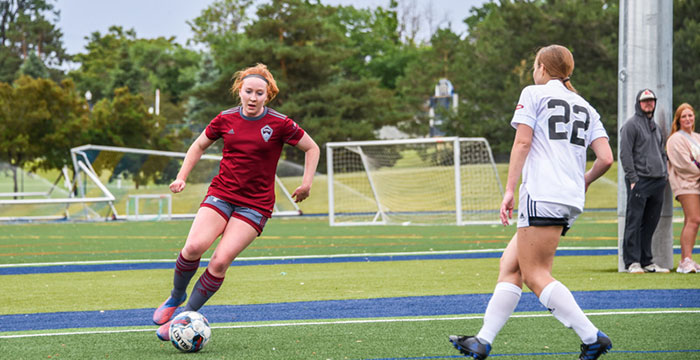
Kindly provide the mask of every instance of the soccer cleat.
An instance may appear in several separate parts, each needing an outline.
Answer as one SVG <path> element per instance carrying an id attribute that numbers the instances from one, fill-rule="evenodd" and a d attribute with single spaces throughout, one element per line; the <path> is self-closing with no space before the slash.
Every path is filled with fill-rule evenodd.
<path id="1" fill-rule="evenodd" d="M 169 329 L 172 321 L 168 321 L 157 328 L 156 334 L 159 339 L 163 341 L 170 341 L 170 338 Z"/>
<path id="2" fill-rule="evenodd" d="M 628 268 L 628 273 L 637 274 L 643 274 L 644 272 L 644 268 L 643 270 L 640 264 L 641 263 L 632 263 Z"/>
<path id="3" fill-rule="evenodd" d="M 180 299 L 176 299 L 169 297 L 156 309 L 153 315 L 153 322 L 157 325 L 161 325 L 169 321 L 172 317 L 175 311 L 185 300 L 188 295 L 184 294 Z"/>
<path id="4" fill-rule="evenodd" d="M 657 273 L 669 273 L 670 271 L 669 269 L 661 267 L 654 263 L 648 265 L 643 267 L 644 272 Z"/>
<path id="5" fill-rule="evenodd" d="M 697 264 L 690 258 L 684 258 L 680 263 L 676 270 L 679 273 L 686 273 L 697 272 Z"/>
<path id="6" fill-rule="evenodd" d="M 607 353 L 612 347 L 612 343 L 608 336 L 604 333 L 602 331 L 598 331 L 597 337 L 597 341 L 591 344 L 581 344 L 581 353 L 578 360 L 594 360 L 598 359 L 601 355 Z"/>
<path id="7" fill-rule="evenodd" d="M 450 335 L 449 340 L 457 350 L 464 355 L 478 360 L 482 360 L 487 358 L 489 354 L 491 349 L 491 345 L 482 343 L 474 336 L 468 336 Z"/>

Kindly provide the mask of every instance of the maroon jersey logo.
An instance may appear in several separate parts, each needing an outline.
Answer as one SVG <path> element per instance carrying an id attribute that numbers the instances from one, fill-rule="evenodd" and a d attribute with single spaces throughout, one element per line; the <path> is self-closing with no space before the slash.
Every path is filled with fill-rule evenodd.
<path id="1" fill-rule="evenodd" d="M 273 130 L 269 125 L 265 125 L 261 130 L 261 133 L 263 138 L 265 142 L 269 142 L 268 141 L 272 135 L 273 131 Z"/>

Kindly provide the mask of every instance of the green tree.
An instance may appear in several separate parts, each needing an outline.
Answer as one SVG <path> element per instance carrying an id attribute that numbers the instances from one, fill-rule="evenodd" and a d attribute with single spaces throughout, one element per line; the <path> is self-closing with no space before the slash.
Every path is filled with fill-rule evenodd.
<path id="1" fill-rule="evenodd" d="M 700 64 L 697 60 L 700 53 L 700 2 L 689 0 L 674 0 L 673 48 L 673 98 L 674 106 L 678 106 L 682 103 L 686 102 L 692 105 L 696 110 L 700 109 L 700 80 L 698 80 L 698 74 L 700 74 Z"/>
<path id="2" fill-rule="evenodd" d="M 75 61 L 81 64 L 80 68 L 69 73 L 81 91 L 90 91 L 96 101 L 113 95 L 118 87 L 128 87 L 133 93 L 153 94 L 156 88 L 168 94 L 171 103 L 178 104 L 184 99 L 184 94 L 194 85 L 199 56 L 196 52 L 184 48 L 175 42 L 174 38 L 138 39 L 134 30 L 126 30 L 118 26 L 112 26 L 105 36 L 98 32 L 92 33 L 86 46 L 87 52 L 78 54 L 74 57 Z"/>
<path id="3" fill-rule="evenodd" d="M 220 110 L 233 105 L 239 99 L 232 99 L 229 91 L 231 75 L 240 69 L 259 63 L 265 63 L 274 75 L 281 93 L 270 105 L 293 118 L 320 144 L 330 141 L 375 139 L 375 131 L 384 125 L 395 124 L 404 116 L 398 109 L 392 88 L 403 67 L 401 58 L 403 49 L 395 33 L 395 14 L 379 9 L 373 12 L 345 7 L 334 7 L 303 0 L 274 0 L 258 6 L 257 17 L 241 33 L 213 34 L 205 39 L 221 76 L 216 80 L 210 80 L 193 95 L 203 103 L 218 105 Z M 303 162 L 302 154 L 294 150 L 288 150 L 285 155 L 292 161 Z M 206 124 L 215 114 L 198 118 Z"/>
<path id="4" fill-rule="evenodd" d="M 18 71 L 20 75 L 25 75 L 36 78 L 49 78 L 50 74 L 48 69 L 35 53 L 30 53 Z"/>
<path id="5" fill-rule="evenodd" d="M 186 149 L 182 141 L 174 141 L 173 139 L 191 138 L 190 130 L 185 128 L 184 120 L 188 95 L 195 82 L 200 55 L 175 43 L 174 38 L 138 39 L 134 30 L 127 30 L 113 25 L 105 36 L 98 32 L 92 33 L 86 48 L 86 53 L 75 55 L 75 60 L 81 63 L 81 67 L 69 73 L 70 77 L 74 78 L 81 92 L 89 91 L 93 96 L 92 103 L 98 103 L 104 99 L 112 100 L 118 93 L 125 100 L 124 88 L 134 96 L 138 95 L 146 108 L 155 107 L 155 93 L 158 88 L 160 94 L 159 107 L 161 118 L 167 120 L 167 124 L 160 128 L 160 143 L 152 142 L 147 145 L 179 151 Z M 126 143 L 125 139 L 99 137 L 96 143 L 111 144 Z M 104 113 L 104 109 L 98 108 L 97 117 Z M 142 132 L 143 128 L 135 127 L 133 131 Z M 138 147 L 144 147 L 146 143 L 141 143 Z"/>
<path id="6" fill-rule="evenodd" d="M 221 89 L 216 82 L 221 79 L 221 75 L 213 57 L 208 53 L 204 53 L 200 62 L 199 70 L 196 75 L 196 82 L 191 92 L 193 95 L 189 97 L 186 107 L 186 117 L 185 121 L 187 128 L 193 131 L 193 136 L 197 136 L 204 130 L 204 126 L 212 119 L 214 115 L 221 111 L 221 105 L 211 100 L 219 98 L 220 94 L 211 94 L 212 89 L 217 92 Z"/>
<path id="7" fill-rule="evenodd" d="M 91 143 L 102 145 L 163 150 L 182 150 L 183 137 L 190 137 L 189 132 L 181 133 L 173 130 L 171 125 L 175 120 L 149 113 L 143 95 L 130 93 L 128 87 L 117 88 L 112 99 L 105 98 L 96 103 L 92 111 L 88 128 L 85 138 Z M 118 157 L 93 165 L 98 173 L 106 169 L 114 170 L 113 177 L 121 175 L 127 178 L 132 178 L 138 187 L 151 182 L 163 183 L 163 172 L 170 159 L 163 157 L 151 157 L 146 161 L 146 157 L 132 156 L 131 161 L 120 162 Z"/>
<path id="8" fill-rule="evenodd" d="M 379 7 L 373 10 L 339 6 L 332 20 L 344 28 L 347 35 L 346 46 L 350 52 L 340 65 L 344 72 L 343 76 L 353 78 L 376 78 L 381 80 L 381 86 L 390 89 L 395 89 L 397 79 L 404 74 L 408 62 L 418 59 L 418 50 L 413 44 L 401 42 L 399 31 L 399 23 L 396 10 L 397 5 L 396 1 L 391 1 L 389 10 Z"/>
<path id="9" fill-rule="evenodd" d="M 249 19 L 246 13 L 253 3 L 253 0 L 216 0 L 210 5 L 195 19 L 187 22 L 194 34 L 193 38 L 191 39 L 194 43 L 210 45 L 224 41 L 225 42 L 233 36 L 241 32 L 243 26 L 246 25 Z"/>
<path id="10" fill-rule="evenodd" d="M 90 140 L 97 144 L 114 146 L 143 148 L 150 144 L 150 140 L 156 128 L 157 121 L 155 117 L 148 113 L 144 100 L 141 95 L 131 93 L 127 88 L 123 87 L 115 90 L 113 99 L 102 99 L 93 106 L 88 134 Z"/>
<path id="11" fill-rule="evenodd" d="M 61 79 L 62 73 L 56 68 L 69 58 L 62 44 L 62 32 L 56 25 L 61 12 L 55 10 L 51 0 L 1 0 L 0 8 L 0 81 L 11 83 L 17 77 L 19 68 L 32 53 L 36 54 L 46 66 L 52 69 L 51 74 L 53 79 Z"/>
<path id="12" fill-rule="evenodd" d="M 456 73 L 463 71 L 462 54 L 464 46 L 460 37 L 449 29 L 439 29 L 432 37 L 429 45 L 418 49 L 416 58 L 407 64 L 404 73 L 397 81 L 397 90 L 399 94 L 400 106 L 413 116 L 399 123 L 399 128 L 408 133 L 419 135 L 427 135 L 429 131 L 428 107 L 430 98 L 434 93 L 435 87 L 439 79 L 446 78 L 452 81 L 457 77 Z M 447 117 L 451 114 L 439 114 Z"/>
<path id="13" fill-rule="evenodd" d="M 523 87 L 532 84 L 532 66 L 536 50 L 540 47 L 555 43 L 568 47 L 575 56 L 576 68 L 572 76 L 572 83 L 578 90 L 599 112 L 611 138 L 611 144 L 616 144 L 616 97 L 610 95 L 617 93 L 616 72 L 617 66 L 618 10 L 617 1 L 603 0 L 575 2 L 571 1 L 503 1 L 498 4 L 490 3 L 471 10 L 471 16 L 465 20 L 469 28 L 468 35 L 455 50 L 457 60 L 448 64 L 448 73 L 460 97 L 459 112 L 448 117 L 448 132 L 453 135 L 468 136 L 486 136 L 496 153 L 504 155 L 509 152 L 514 133 L 509 125 L 519 94 Z"/>
<path id="14" fill-rule="evenodd" d="M 21 76 L 12 85 L 0 82 L 0 159 L 18 168 L 26 168 L 31 171 L 41 168 L 46 169 L 59 168 L 70 163 L 70 148 L 82 144 L 87 123 L 87 107 L 85 102 L 75 89 L 73 82 L 65 79 L 60 85 L 48 79 L 36 79 L 26 76 Z M 17 191 L 16 173 L 14 190 Z"/>

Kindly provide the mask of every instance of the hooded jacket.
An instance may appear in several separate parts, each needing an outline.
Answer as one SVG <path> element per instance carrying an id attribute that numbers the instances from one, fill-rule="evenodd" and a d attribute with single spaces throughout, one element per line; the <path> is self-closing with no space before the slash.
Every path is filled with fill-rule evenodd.
<path id="1" fill-rule="evenodd" d="M 635 114 L 627 120 L 621 129 L 620 142 L 620 151 L 619 160 L 624 171 L 626 180 L 630 183 L 637 183 L 640 177 L 659 178 L 667 178 L 667 158 L 664 149 L 664 143 L 665 135 L 660 127 L 655 123 L 653 115 L 650 119 L 643 110 L 642 112 L 639 98 L 644 90 L 640 90 L 635 99 Z"/>

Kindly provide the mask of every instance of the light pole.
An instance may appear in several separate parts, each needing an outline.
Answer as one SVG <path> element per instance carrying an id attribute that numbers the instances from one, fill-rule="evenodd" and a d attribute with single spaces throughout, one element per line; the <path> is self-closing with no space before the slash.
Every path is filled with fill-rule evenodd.
<path id="1" fill-rule="evenodd" d="M 91 105 L 92 93 L 88 90 L 87 90 L 84 95 L 86 100 L 88 104 L 89 110 L 92 111 L 92 103 Z"/>

